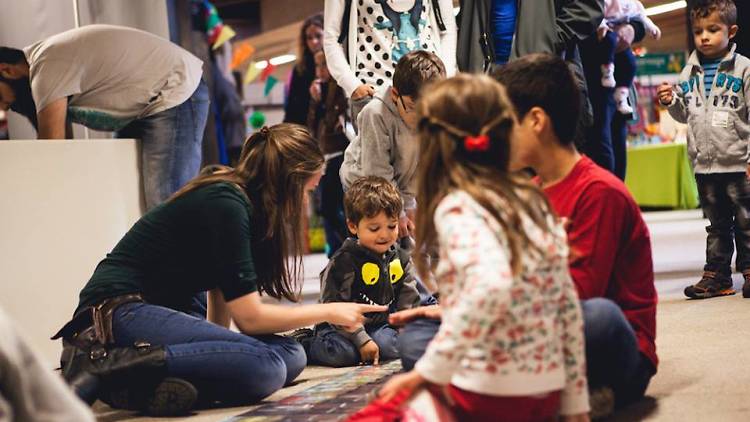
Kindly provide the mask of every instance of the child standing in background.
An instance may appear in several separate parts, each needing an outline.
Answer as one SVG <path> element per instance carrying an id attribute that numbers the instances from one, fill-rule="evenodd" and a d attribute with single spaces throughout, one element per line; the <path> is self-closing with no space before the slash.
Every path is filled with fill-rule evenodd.
<path id="1" fill-rule="evenodd" d="M 324 52 L 320 50 L 314 54 L 316 78 L 310 88 L 311 93 L 320 92 L 320 98 L 313 94 L 306 123 L 311 132 L 317 139 L 326 161 L 325 169 L 319 187 L 321 206 L 321 214 L 324 225 L 329 258 L 337 251 L 348 235 L 345 220 L 343 206 L 343 190 L 339 174 L 343 159 L 344 151 L 349 143 L 345 132 L 347 108 L 347 99 L 341 88 L 330 77 Z"/>
<path id="2" fill-rule="evenodd" d="M 693 52 L 680 76 L 680 84 L 675 88 L 665 83 L 659 87 L 658 94 L 661 104 L 668 106 L 669 114 L 677 121 L 688 124 L 688 154 L 693 164 L 702 210 L 711 223 L 707 228 L 706 262 L 700 282 L 685 288 L 685 296 L 697 299 L 734 294 L 731 272 L 731 261 L 735 243 L 737 248 L 736 269 L 744 275 L 743 297 L 750 298 L 750 180 L 750 156 L 747 151 L 750 140 L 750 125 L 748 114 L 750 103 L 750 60 L 735 52 L 736 45 L 729 43 L 738 31 L 736 5 L 730 0 L 708 0 L 697 2 L 691 12 L 693 35 L 697 51 Z"/>
<path id="3" fill-rule="evenodd" d="M 486 76 L 460 75 L 431 87 L 418 104 L 420 158 L 421 165 L 418 177 L 417 250 L 438 248 L 439 252 L 435 275 L 441 294 L 442 323 L 437 334 L 411 372 L 393 377 L 381 390 L 381 402 L 428 385 L 445 386 L 457 420 L 486 421 L 499 420 L 530 421 L 555 420 L 560 413 L 568 420 L 587 420 L 589 410 L 584 351 L 583 324 L 578 298 L 568 270 L 568 250 L 564 230 L 541 191 L 529 182 L 510 173 L 509 163 L 520 139 L 514 112 L 503 87 Z M 426 275 L 431 269 L 422 254 L 414 256 L 420 274 Z"/>
<path id="4" fill-rule="evenodd" d="M 398 219 L 402 206 L 401 197 L 393 185 L 383 178 L 371 176 L 356 180 L 346 193 L 345 204 L 348 228 L 355 237 L 347 239 L 321 274 L 321 302 L 352 302 L 387 305 L 391 312 L 418 307 L 420 302 L 409 254 L 398 246 Z M 352 366 L 361 363 L 378 364 L 380 360 L 391 360 L 399 357 L 396 346 L 397 330 L 388 324 L 388 312 L 368 314 L 367 322 L 357 327 L 343 327 L 324 323 L 316 327 L 314 336 L 310 343 L 308 355 L 311 363 L 335 367 Z"/>

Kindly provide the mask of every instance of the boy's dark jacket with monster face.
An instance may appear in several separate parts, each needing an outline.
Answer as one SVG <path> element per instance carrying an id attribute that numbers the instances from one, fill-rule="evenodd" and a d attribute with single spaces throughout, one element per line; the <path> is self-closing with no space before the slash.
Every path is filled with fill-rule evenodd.
<path id="1" fill-rule="evenodd" d="M 349 238 L 333 256 L 321 274 L 321 303 L 338 302 L 353 302 L 367 304 L 385 305 L 389 307 L 388 312 L 367 314 L 366 327 L 387 324 L 388 313 L 419 306 L 420 302 L 409 254 L 404 250 L 394 245 L 385 254 L 380 255 L 361 246 L 355 238 Z M 363 330 L 357 336 L 338 328 L 339 332 L 351 340 L 359 347 L 370 339 Z"/>

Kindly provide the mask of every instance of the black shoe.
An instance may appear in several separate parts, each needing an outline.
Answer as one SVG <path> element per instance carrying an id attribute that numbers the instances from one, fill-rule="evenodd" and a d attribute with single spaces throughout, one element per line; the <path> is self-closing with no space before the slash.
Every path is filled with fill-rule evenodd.
<path id="1" fill-rule="evenodd" d="M 103 388 L 100 399 L 112 408 L 138 411 L 151 416 L 183 416 L 189 413 L 193 408 L 197 399 L 198 393 L 195 387 L 189 382 L 179 378 L 167 377 L 151 388 L 145 388 L 134 386 L 123 386 L 119 388 L 111 386 Z"/>
<path id="2" fill-rule="evenodd" d="M 295 340 L 301 344 L 307 356 L 309 356 L 310 345 L 314 337 L 314 330 L 309 328 L 301 328 L 294 331 L 284 336 Z"/>
<path id="3" fill-rule="evenodd" d="M 684 294 L 690 298 L 695 299 L 703 299 L 721 296 L 733 295 L 737 292 L 733 288 L 731 277 L 724 276 L 711 271 L 704 271 L 702 279 L 694 285 L 689 286 L 684 289 Z"/>
<path id="4" fill-rule="evenodd" d="M 615 398 L 613 390 L 609 387 L 605 386 L 589 390 L 590 418 L 593 420 L 601 420 L 613 414 L 615 406 Z"/>
<path id="5" fill-rule="evenodd" d="M 750 298 L 750 271 L 744 271 L 743 273 L 744 281 L 742 290 L 743 298 Z"/>

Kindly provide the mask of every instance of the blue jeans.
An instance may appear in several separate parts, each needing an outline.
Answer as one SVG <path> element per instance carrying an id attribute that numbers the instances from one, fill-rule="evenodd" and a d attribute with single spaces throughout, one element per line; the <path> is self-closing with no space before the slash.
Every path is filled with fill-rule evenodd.
<path id="1" fill-rule="evenodd" d="M 586 343 L 587 375 L 590 388 L 611 387 L 615 395 L 617 408 L 629 404 L 643 397 L 655 370 L 649 359 L 639 351 L 636 335 L 619 306 L 609 299 L 601 298 L 593 298 L 581 302 L 584 321 L 584 332 Z"/>
<path id="2" fill-rule="evenodd" d="M 330 159 L 326 162 L 325 174 L 322 177 L 318 188 L 321 196 L 321 214 L 323 221 L 328 249 L 327 254 L 329 258 L 338 250 L 349 235 L 343 205 L 343 200 L 344 194 L 339 172 L 345 156 L 341 155 Z"/>
<path id="3" fill-rule="evenodd" d="M 617 161 L 620 155 L 617 151 L 625 149 L 625 145 L 615 144 L 613 142 L 624 142 L 624 139 L 612 138 L 612 123 L 617 112 L 614 97 L 614 88 L 606 88 L 601 85 L 601 63 L 607 59 L 602 52 L 602 48 L 596 37 L 591 37 L 581 43 L 581 55 L 588 92 L 594 115 L 593 125 L 586 129 L 586 141 L 582 151 L 600 166 L 621 178 L 624 178 L 624 166 L 618 166 Z M 621 168 L 622 176 L 615 173 L 617 168 Z"/>
<path id="4" fill-rule="evenodd" d="M 268 396 L 294 380 L 302 371 L 306 364 L 305 354 L 300 344 L 292 339 L 274 335 L 250 336 L 234 332 L 203 319 L 164 307 L 145 303 L 128 303 L 118 307 L 113 314 L 113 331 L 116 344 L 120 346 L 129 346 L 138 341 L 145 341 L 155 345 L 164 345 L 166 350 L 166 360 L 167 376 L 177 377 L 190 381 L 199 390 L 199 403 L 208 404 L 217 401 L 230 405 L 254 403 Z"/>
<path id="5" fill-rule="evenodd" d="M 197 175 L 200 169 L 202 153 L 202 141 L 209 110 L 209 93 L 206 84 L 202 81 L 189 99 L 177 106 L 132 122 L 116 133 L 116 138 L 134 138 L 142 140 L 142 174 L 146 208 L 151 209 L 163 202 L 186 183 Z"/>
<path id="6" fill-rule="evenodd" d="M 310 344 L 309 357 L 311 363 L 327 366 L 338 367 L 355 366 L 361 362 L 359 350 L 353 343 L 328 324 L 322 324 L 315 328 L 315 335 Z M 398 334 L 397 330 L 387 324 L 375 327 L 366 327 L 366 331 L 379 348 L 379 359 L 382 361 L 395 359 L 399 357 L 396 345 Z"/>
<path id="7" fill-rule="evenodd" d="M 421 358 L 430 342 L 438 332 L 440 325 L 440 320 L 428 319 L 423 318 L 413 321 L 402 328 L 398 338 L 398 350 L 401 357 L 403 370 L 408 371 L 412 369 L 417 361 Z"/>
<path id="8" fill-rule="evenodd" d="M 714 271 L 727 277 L 731 277 L 731 261 L 735 245 L 737 249 L 736 268 L 739 273 L 750 269 L 750 184 L 744 173 L 714 173 L 712 174 L 697 174 L 696 178 L 702 210 L 711 224 L 705 228 L 707 232 L 706 247 L 706 271 Z"/>
<path id="9" fill-rule="evenodd" d="M 609 299 L 596 298 L 581 301 L 584 323 L 584 333 L 586 341 L 587 371 L 590 388 L 608 386 L 614 390 L 617 406 L 623 406 L 642 398 L 655 370 L 647 357 L 640 353 L 635 333 L 619 307 Z M 411 370 L 424 353 L 429 343 L 439 330 L 440 320 L 419 319 L 405 326 L 399 334 L 398 347 L 404 370 Z"/>

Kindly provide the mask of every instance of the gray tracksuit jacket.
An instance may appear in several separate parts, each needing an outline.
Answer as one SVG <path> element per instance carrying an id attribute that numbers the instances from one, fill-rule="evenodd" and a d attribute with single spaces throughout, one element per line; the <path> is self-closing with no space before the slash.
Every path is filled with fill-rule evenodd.
<path id="1" fill-rule="evenodd" d="M 390 85 L 376 92 L 373 98 L 362 110 L 357 117 L 359 133 L 346 149 L 343 163 L 340 170 L 341 181 L 345 190 L 358 178 L 366 176 L 379 176 L 393 182 L 401 194 L 405 209 L 416 209 L 415 188 L 418 156 L 418 145 L 411 130 L 406 126 L 390 96 Z"/>
<path id="2" fill-rule="evenodd" d="M 750 144 L 750 59 L 735 52 L 736 45 L 734 45 L 719 65 L 708 99 L 705 95 L 704 84 L 704 73 L 697 52 L 693 52 L 680 76 L 673 100 L 668 109 L 671 116 L 679 122 L 688 124 L 688 154 L 692 162 L 694 172 L 698 174 L 717 173 L 744 172 L 750 162 L 749 148 Z"/>

